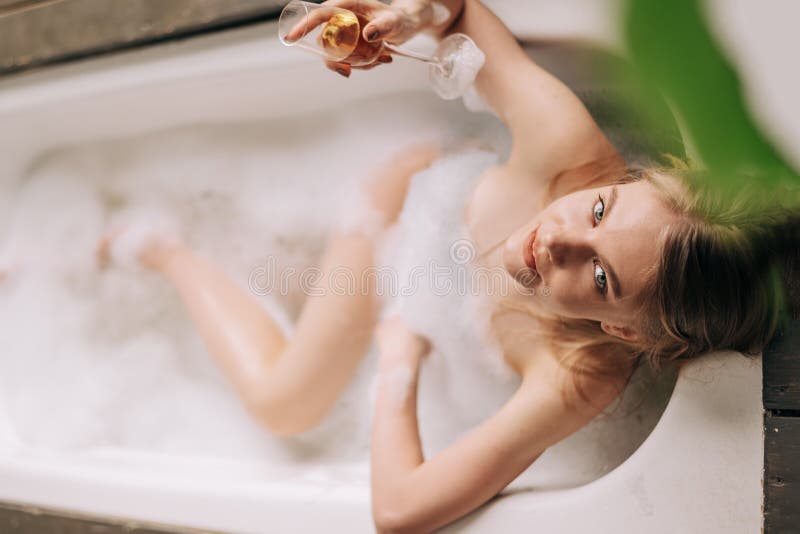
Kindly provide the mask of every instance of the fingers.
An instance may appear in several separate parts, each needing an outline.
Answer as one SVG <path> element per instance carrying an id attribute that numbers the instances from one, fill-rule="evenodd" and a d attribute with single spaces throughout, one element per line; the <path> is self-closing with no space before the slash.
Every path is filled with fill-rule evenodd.
<path id="1" fill-rule="evenodd" d="M 368 65 L 354 66 L 347 63 L 341 62 L 325 61 L 326 67 L 340 75 L 346 78 L 349 78 L 353 69 L 365 71 L 370 70 L 380 65 L 391 63 L 393 60 L 392 56 L 388 54 L 382 54 L 376 61 Z"/>
<path id="2" fill-rule="evenodd" d="M 385 39 L 399 38 L 399 40 L 405 40 L 415 33 L 413 26 L 408 18 L 400 9 L 394 8 L 377 0 L 330 0 L 321 4 L 324 5 L 348 9 L 364 16 L 370 21 L 362 30 L 363 37 L 369 42 L 379 41 Z"/>
<path id="3" fill-rule="evenodd" d="M 286 42 L 291 43 L 298 40 L 324 22 L 329 21 L 335 12 L 333 9 L 320 9 L 311 12 L 307 18 L 302 18 L 285 34 L 284 39 Z"/>
<path id="4" fill-rule="evenodd" d="M 416 35 L 422 28 L 418 21 L 410 17 L 401 10 L 389 7 L 385 10 L 381 11 L 371 22 L 365 25 L 363 35 L 367 41 L 378 41 L 382 40 L 395 44 L 401 44 Z"/>
<path id="5" fill-rule="evenodd" d="M 351 73 L 352 66 L 346 63 L 341 62 L 325 61 L 326 67 L 340 75 L 348 79 Z"/>
<path id="6" fill-rule="evenodd" d="M 391 55 L 385 54 L 387 55 L 382 55 L 374 62 L 370 64 L 366 65 L 356 66 L 352 66 L 353 69 L 362 70 L 370 70 L 380 65 L 385 64 L 392 63 L 393 59 Z"/>
<path id="7" fill-rule="evenodd" d="M 308 19 L 299 21 L 283 38 L 288 42 L 296 41 L 322 23 L 330 19 L 341 8 L 356 12 L 372 20 L 362 28 L 362 36 L 369 42 L 391 39 L 403 41 L 411 37 L 416 31 L 412 22 L 401 10 L 394 8 L 376 0 L 330 0 L 321 4 L 320 8 L 310 12 Z"/>
<path id="8" fill-rule="evenodd" d="M 378 0 L 329 0 L 320 4 L 323 5 L 337 7 L 347 9 L 359 13 L 367 15 L 380 10 L 386 9 L 388 5 Z"/>
<path id="9" fill-rule="evenodd" d="M 301 17 L 297 23 L 283 38 L 290 43 L 299 39 L 307 33 L 312 31 L 318 26 L 328 21 L 339 12 L 339 8 L 350 9 L 356 9 L 359 2 L 352 0 L 346 0 L 340 1 L 336 0 L 332 0 L 321 5 L 319 9 L 310 11 L 307 18 Z"/>
<path id="10" fill-rule="evenodd" d="M 398 357 L 404 359 L 409 358 L 415 360 L 426 356 L 431 351 L 431 345 L 428 339 L 411 331 L 401 317 L 397 316 L 393 316 L 383 320 L 375 329 L 376 340 L 383 355 Z"/>
<path id="11" fill-rule="evenodd" d="M 362 35 L 369 42 L 373 42 L 382 40 L 393 37 L 396 32 L 396 28 L 400 25 L 400 18 L 396 12 L 390 11 L 385 11 L 365 26 Z"/>

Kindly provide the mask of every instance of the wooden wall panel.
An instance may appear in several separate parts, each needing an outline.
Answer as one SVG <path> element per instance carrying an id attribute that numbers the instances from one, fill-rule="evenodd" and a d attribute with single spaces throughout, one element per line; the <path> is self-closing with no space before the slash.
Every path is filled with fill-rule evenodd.
<path id="1" fill-rule="evenodd" d="M 778 335 L 764 352 L 763 361 L 763 372 L 764 382 L 763 393 L 764 407 L 769 410 L 800 410 L 800 320 L 794 320 L 783 332 Z"/>
<path id="2" fill-rule="evenodd" d="M 273 18 L 279 13 L 286 0 L 0 0 L 0 73 L 11 73 L 30 68 L 160 41 Z"/>
<path id="3" fill-rule="evenodd" d="M 780 534 L 800 531 L 800 418 L 776 416 L 768 413 L 765 418 L 764 527 L 764 534 Z"/>

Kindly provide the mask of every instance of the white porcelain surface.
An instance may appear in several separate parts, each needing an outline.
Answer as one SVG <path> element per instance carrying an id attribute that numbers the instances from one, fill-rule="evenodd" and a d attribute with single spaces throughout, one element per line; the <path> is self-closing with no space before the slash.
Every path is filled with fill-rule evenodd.
<path id="1" fill-rule="evenodd" d="M 18 76 L 0 83 L 0 176 L 19 177 L 33 157 L 49 147 L 138 134 L 177 125 L 221 121 L 267 120 L 301 110 L 310 111 L 368 96 L 425 89 L 425 70 L 401 61 L 380 76 L 362 77 L 356 84 L 324 72 L 316 58 L 288 52 L 277 44 L 272 25 L 255 28 Z M 760 527 L 762 433 L 760 361 L 727 353 L 712 355 L 683 368 L 671 399 L 655 430 L 633 456 L 609 474 L 583 487 L 557 491 L 520 492 L 505 496 L 451 527 L 451 532 L 757 532 Z M 360 466 L 325 466 L 313 471 L 281 470 L 243 462 L 227 462 L 109 450 L 70 455 L 42 454 L 20 448 L 0 420 L 0 500 L 17 502 L 208 529 L 238 532 L 372 532 L 368 492 Z M 517 19 L 512 26 L 522 34 L 537 32 L 538 25 L 527 27 Z M 502 16 L 510 17 L 515 12 L 496 3 Z M 553 35 L 570 35 L 554 23 Z M 0 180 L 0 192 L 10 181 Z"/>

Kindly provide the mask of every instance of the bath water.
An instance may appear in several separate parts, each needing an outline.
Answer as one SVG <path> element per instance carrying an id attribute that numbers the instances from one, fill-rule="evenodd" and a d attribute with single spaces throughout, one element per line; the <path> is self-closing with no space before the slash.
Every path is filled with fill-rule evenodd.
<path id="1" fill-rule="evenodd" d="M 99 270 L 95 255 L 97 243 L 108 229 L 123 219 L 162 214 L 176 223 L 189 246 L 212 260 L 269 309 L 277 305 L 291 320 L 298 314 L 305 299 L 298 276 L 288 277 L 284 285 L 252 274 L 299 272 L 319 261 L 329 231 L 336 227 L 357 186 L 378 164 L 409 144 L 439 139 L 447 146 L 480 145 L 504 158 L 509 148 L 509 134 L 492 115 L 467 113 L 459 102 L 446 103 L 427 93 L 397 95 L 345 105 L 333 111 L 266 122 L 192 125 L 131 138 L 63 147 L 40 155 L 24 173 L 3 184 L 10 213 L 0 217 L 0 269 L 9 272 L 0 285 L 0 449 L 54 451 L 128 450 L 196 457 L 251 459 L 278 464 L 339 461 L 366 464 L 374 354 L 365 359 L 352 384 L 329 417 L 318 428 L 296 438 L 282 440 L 269 436 L 248 417 L 234 391 L 211 360 L 174 291 L 158 276 L 143 269 L 117 264 Z M 652 430 L 668 397 L 673 381 L 633 381 L 633 389 L 654 394 L 629 396 L 631 407 L 596 422 L 544 454 L 518 484 L 540 487 L 576 485 L 598 477 L 623 461 Z M 481 413 L 483 398 L 459 394 L 458 410 Z M 433 395 L 420 401 L 420 413 L 442 413 L 442 408 Z M 448 329 L 450 321 L 442 315 L 441 329 Z M 415 221 L 418 214 L 406 212 L 405 219 Z"/>
<path id="2" fill-rule="evenodd" d="M 359 103 L 357 108 L 262 123 L 199 125 L 127 139 L 66 147 L 39 156 L 11 190 L 9 203 L 14 209 L 0 233 L 0 268 L 9 271 L 0 289 L 0 342 L 3 371 L 0 375 L 0 438 L 32 448 L 59 450 L 116 447 L 178 453 L 285 460 L 295 458 L 365 458 L 367 421 L 336 421 L 340 431 L 285 440 L 271 439 L 248 418 L 239 401 L 206 352 L 175 293 L 161 278 L 147 271 L 114 264 L 100 271 L 95 256 L 96 245 L 108 228 L 126 218 L 165 214 L 177 222 L 186 241 L 200 253 L 216 262 L 254 297 L 280 305 L 291 318 L 298 314 L 304 298 L 296 276 L 283 295 L 277 287 L 267 298 L 263 287 L 252 287 L 251 272 L 273 260 L 278 271 L 290 268 L 301 270 L 318 262 L 326 238 L 351 192 L 380 162 L 410 144 L 433 140 L 481 143 L 503 152 L 508 141 L 502 126 L 487 115 L 465 114 L 459 104 L 445 104 L 427 93 Z M 368 389 L 369 373 L 365 370 L 359 377 L 361 389 Z M 360 409 L 359 419 L 368 418 L 368 410 Z"/>

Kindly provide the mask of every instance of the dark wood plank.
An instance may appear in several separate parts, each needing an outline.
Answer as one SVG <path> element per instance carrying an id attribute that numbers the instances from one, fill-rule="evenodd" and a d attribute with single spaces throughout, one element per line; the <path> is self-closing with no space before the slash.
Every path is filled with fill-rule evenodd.
<path id="1" fill-rule="evenodd" d="M 4 534 L 152 534 L 198 534 L 205 531 L 182 529 L 146 524 L 139 522 L 91 517 L 65 512 L 60 512 L 33 507 L 5 504 L 0 504 L 0 531 Z"/>
<path id="2" fill-rule="evenodd" d="M 0 6 L 0 73 L 10 73 L 25 69 L 155 42 L 272 18 L 279 13 L 286 0 L 62 0 L 54 2 L 46 0 L 7 2 Z"/>
<path id="3" fill-rule="evenodd" d="M 776 416 L 768 413 L 765 417 L 764 528 L 764 534 L 780 534 L 792 532 L 800 532 L 800 418 Z"/>
<path id="4" fill-rule="evenodd" d="M 0 0 L 0 16 L 4 16 L 30 10 L 42 8 L 52 4 L 61 2 L 66 0 Z"/>
<path id="5" fill-rule="evenodd" d="M 764 351 L 763 358 L 763 377 L 764 381 L 763 398 L 765 408 L 769 410 L 800 410 L 800 320 L 793 320 L 772 342 Z"/>

